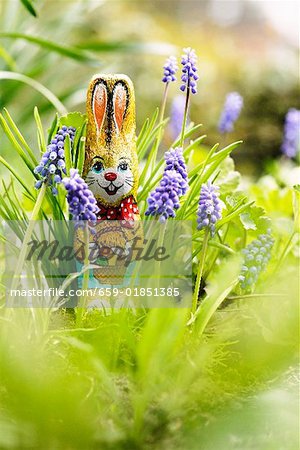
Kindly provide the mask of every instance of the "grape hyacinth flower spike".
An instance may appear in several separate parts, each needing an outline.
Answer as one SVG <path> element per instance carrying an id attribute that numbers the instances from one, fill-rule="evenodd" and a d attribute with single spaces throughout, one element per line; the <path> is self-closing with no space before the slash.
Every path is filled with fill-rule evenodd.
<path id="1" fill-rule="evenodd" d="M 197 82 L 198 78 L 197 69 L 196 62 L 197 64 L 197 58 L 196 54 L 194 50 L 190 48 L 184 48 L 184 54 L 181 61 L 182 67 L 182 74 L 181 79 L 182 83 L 180 87 L 181 91 L 186 91 L 186 98 L 183 117 L 181 132 L 180 142 L 180 146 L 183 147 L 184 143 L 185 131 L 188 115 L 189 104 L 190 96 L 190 92 L 195 95 L 197 92 Z"/>
<path id="2" fill-rule="evenodd" d="M 56 134 L 47 147 L 46 152 L 42 156 L 41 160 L 39 164 L 34 171 L 35 173 L 40 175 L 41 179 L 36 182 L 35 187 L 36 189 L 40 189 L 44 182 L 45 184 L 52 186 L 52 192 L 55 196 L 58 193 L 57 188 L 57 184 L 61 183 L 64 174 L 66 174 L 65 164 L 64 147 L 66 137 L 69 136 L 71 142 L 72 144 L 74 139 L 75 133 L 75 128 L 73 127 L 62 126 L 62 127 Z"/>
<path id="3" fill-rule="evenodd" d="M 159 185 L 155 190 L 151 192 L 148 198 L 148 208 L 145 214 L 148 216 L 150 215 L 155 216 L 159 216 L 159 221 L 164 224 L 169 217 L 175 217 L 176 213 L 175 211 L 179 208 L 179 194 L 180 190 L 179 186 L 182 180 L 180 176 L 177 172 L 173 171 L 165 171 L 165 172 Z"/>
<path id="4" fill-rule="evenodd" d="M 283 142 L 281 148 L 283 153 L 289 158 L 296 157 L 300 150 L 300 111 L 294 108 L 290 108 L 286 115 L 284 129 L 284 137 Z"/>
<path id="5" fill-rule="evenodd" d="M 184 48 L 184 54 L 181 61 L 182 66 L 182 74 L 181 78 L 182 84 L 180 88 L 183 92 L 187 89 L 191 89 L 192 94 L 197 94 L 197 81 L 199 77 L 197 73 L 197 56 L 194 49 L 190 48 Z"/>
<path id="6" fill-rule="evenodd" d="M 242 252 L 244 256 L 244 263 L 242 267 L 241 274 L 239 277 L 240 285 L 242 289 L 248 292 L 253 290 L 258 279 L 260 275 L 265 269 L 270 259 L 271 255 L 271 251 L 274 244 L 274 240 L 271 235 L 269 229 L 267 234 L 261 234 L 246 247 Z"/>
<path id="7" fill-rule="evenodd" d="M 97 205 L 96 200 L 93 194 L 89 189 L 86 183 L 79 175 L 77 169 L 70 169 L 70 177 L 66 177 L 63 179 L 63 183 L 67 191 L 67 199 L 69 206 L 69 211 L 72 215 L 72 219 L 76 221 L 88 220 L 92 222 L 96 222 L 97 218 L 96 214 L 99 210 Z"/>
<path id="8" fill-rule="evenodd" d="M 218 220 L 222 217 L 221 213 L 221 209 L 222 209 L 219 197 L 219 187 L 215 186 L 208 182 L 207 184 L 203 184 L 201 188 L 198 210 L 198 216 L 197 220 L 198 226 L 198 231 L 206 227 L 210 232 L 211 236 L 213 236 L 215 232 L 215 225 Z"/>
<path id="9" fill-rule="evenodd" d="M 209 237 L 215 235 L 215 226 L 217 221 L 221 219 L 221 212 L 222 206 L 219 197 L 219 187 L 213 185 L 209 182 L 202 185 L 200 195 L 197 217 L 198 230 L 205 229 L 201 254 L 199 259 L 198 268 L 192 304 L 192 315 L 196 312 L 198 304 L 198 297 L 203 274 L 208 245 Z"/>
<path id="10" fill-rule="evenodd" d="M 243 106 L 243 98 L 239 93 L 235 92 L 230 92 L 232 93 L 227 94 L 225 101 L 224 106 L 219 122 L 219 131 L 222 133 L 227 133 L 233 131 L 234 125 L 240 114 Z"/>
<path id="11" fill-rule="evenodd" d="M 167 83 L 174 82 L 176 81 L 176 77 L 175 75 L 178 69 L 177 61 L 176 57 L 172 56 L 170 56 L 166 61 L 163 67 L 164 71 L 162 82 Z"/>
<path id="12" fill-rule="evenodd" d="M 160 222 L 164 222 L 170 217 L 175 217 L 176 211 L 180 206 L 179 201 L 181 196 L 185 194 L 188 188 L 188 184 L 187 179 L 188 177 L 185 163 L 182 151 L 182 148 L 178 147 L 165 153 L 165 159 L 166 163 L 163 175 L 160 184 L 155 190 L 151 192 L 147 200 L 148 202 L 148 208 L 145 214 L 148 216 L 159 216 Z"/>

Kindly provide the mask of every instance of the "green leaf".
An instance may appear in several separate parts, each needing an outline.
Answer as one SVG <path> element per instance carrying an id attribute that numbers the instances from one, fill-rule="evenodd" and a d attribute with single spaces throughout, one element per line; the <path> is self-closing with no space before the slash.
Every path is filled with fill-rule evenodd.
<path id="1" fill-rule="evenodd" d="M 23 5 L 24 5 L 27 10 L 32 16 L 37 17 L 37 13 L 31 1 L 29 0 L 20 0 Z"/>
<path id="2" fill-rule="evenodd" d="M 216 226 L 217 231 L 219 229 L 225 224 L 229 222 L 242 213 L 248 209 L 249 207 L 250 206 L 254 204 L 254 201 L 252 201 L 245 204 L 242 204 L 231 211 L 224 217 L 218 221 L 218 222 Z"/>
<path id="3" fill-rule="evenodd" d="M 85 142 L 85 136 L 87 119 L 86 116 L 78 112 L 73 112 L 59 118 L 58 123 L 58 128 L 63 127 L 61 126 L 74 127 L 76 130 L 74 141 L 72 146 L 70 146 L 70 149 L 66 148 L 64 150 L 71 153 L 65 155 L 66 158 L 70 158 L 66 164 L 68 164 L 68 171 L 67 169 L 68 176 L 70 168 L 78 168 L 81 175 L 84 163 L 85 148 L 84 150 Z"/>
<path id="4" fill-rule="evenodd" d="M 245 230 L 256 230 L 261 233 L 265 233 L 270 226 L 270 219 L 265 215 L 265 211 L 263 208 L 255 206 L 256 205 L 251 205 L 246 212 L 241 213 L 239 217 L 243 226 Z"/>
<path id="5" fill-rule="evenodd" d="M 60 128 L 63 126 L 78 128 L 81 128 L 86 122 L 86 115 L 82 114 L 78 112 L 72 112 L 64 115 L 59 118 L 58 123 L 58 127 Z"/>
<path id="6" fill-rule="evenodd" d="M 234 170 L 234 162 L 231 157 L 227 157 L 225 160 L 220 163 L 219 167 L 220 173 L 217 179 L 216 183 L 220 188 L 220 194 L 225 195 L 231 193 L 237 189 L 240 183 L 241 177 L 240 173 Z"/>
<path id="7" fill-rule="evenodd" d="M 74 47 L 70 46 L 66 46 L 60 45 L 52 41 L 36 36 L 29 35 L 21 33 L 0 32 L 0 38 L 21 39 L 31 43 L 49 51 L 53 52 L 72 59 L 78 62 L 84 63 L 96 67 L 100 67 L 100 62 L 98 58 L 94 57 L 89 53 L 81 49 Z"/>

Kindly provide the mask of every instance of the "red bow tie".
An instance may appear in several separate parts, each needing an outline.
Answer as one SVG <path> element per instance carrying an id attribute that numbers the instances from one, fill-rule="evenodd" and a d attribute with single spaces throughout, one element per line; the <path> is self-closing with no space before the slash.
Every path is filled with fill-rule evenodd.
<path id="1" fill-rule="evenodd" d="M 137 204 L 135 201 L 133 196 L 128 197 L 122 200 L 120 205 L 116 207 L 112 206 L 107 207 L 101 204 L 102 203 L 97 203 L 99 210 L 97 214 L 97 218 L 101 220 L 122 220 L 125 225 L 125 222 L 129 222 L 128 225 L 134 220 L 134 215 L 139 213 Z"/>

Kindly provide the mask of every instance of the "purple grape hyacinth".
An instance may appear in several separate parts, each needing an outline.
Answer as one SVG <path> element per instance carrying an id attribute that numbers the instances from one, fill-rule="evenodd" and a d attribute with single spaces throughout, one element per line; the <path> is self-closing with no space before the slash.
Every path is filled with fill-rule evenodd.
<path id="1" fill-rule="evenodd" d="M 239 277 L 240 284 L 242 289 L 248 292 L 253 290 L 258 279 L 262 271 L 264 271 L 270 259 L 271 255 L 271 251 L 274 244 L 274 240 L 271 235 L 271 231 L 268 230 L 267 234 L 261 234 L 246 247 L 242 252 L 244 256 L 244 263 L 242 267 L 241 274 Z"/>
<path id="2" fill-rule="evenodd" d="M 199 77 L 197 73 L 197 56 L 194 49 L 189 47 L 183 50 L 185 54 L 182 57 L 181 63 L 183 67 L 182 68 L 182 74 L 181 78 L 182 84 L 180 88 L 183 92 L 190 88 L 192 93 L 195 94 L 197 93 L 197 81 Z"/>
<path id="3" fill-rule="evenodd" d="M 165 171 L 163 175 L 162 179 L 158 187 L 152 192 L 150 194 L 148 198 L 148 208 L 145 214 L 148 216 L 150 215 L 155 216 L 160 216 L 159 220 L 163 223 L 170 217 L 175 217 L 175 210 L 179 208 L 179 189 L 178 187 L 182 181 L 180 175 L 175 171 Z"/>
<path id="4" fill-rule="evenodd" d="M 283 153 L 289 158 L 295 157 L 300 150 L 300 111 L 294 108 L 290 108 L 286 115 L 284 129 L 284 137 L 283 142 L 281 148 Z"/>
<path id="5" fill-rule="evenodd" d="M 94 222 L 98 219 L 96 215 L 99 210 L 96 200 L 93 194 L 89 189 L 85 181 L 80 177 L 78 173 L 78 169 L 73 169 L 73 167 L 70 171 L 70 177 L 65 177 L 62 181 L 68 193 L 67 195 L 67 199 L 69 206 L 69 211 L 72 215 L 72 219 L 78 221 L 84 220 L 88 220 Z"/>
<path id="6" fill-rule="evenodd" d="M 227 133 L 233 131 L 233 126 L 235 122 L 238 118 L 241 112 L 243 105 L 243 99 L 241 95 L 237 92 L 232 92 L 227 94 L 225 101 L 224 106 L 219 122 L 219 131 L 222 133 Z"/>
<path id="7" fill-rule="evenodd" d="M 164 74 L 162 80 L 165 83 L 173 82 L 176 81 L 176 77 L 175 75 L 178 69 L 177 61 L 176 57 L 172 56 L 170 56 L 166 61 L 163 67 L 164 71 Z"/>
<path id="8" fill-rule="evenodd" d="M 205 228 L 209 229 L 211 236 L 213 236 L 215 232 L 215 225 L 218 220 L 222 218 L 221 209 L 222 209 L 219 197 L 219 187 L 213 185 L 209 182 L 202 185 L 200 195 L 198 210 L 198 216 L 197 220 L 198 226 L 198 230 Z"/>
<path id="9" fill-rule="evenodd" d="M 187 183 L 188 176 L 185 161 L 183 155 L 183 151 L 181 147 L 174 148 L 176 149 L 171 149 L 165 153 L 165 159 L 166 165 L 164 171 L 176 171 L 182 177 L 178 186 L 179 192 L 178 190 L 179 196 L 183 195 L 187 192 L 188 186 L 188 181 Z"/>
<path id="10" fill-rule="evenodd" d="M 73 127 L 62 126 L 62 127 L 56 134 L 47 147 L 46 152 L 42 156 L 41 160 L 39 164 L 34 171 L 35 173 L 40 175 L 41 179 L 36 182 L 35 187 L 36 189 L 40 189 L 43 183 L 47 183 L 48 185 L 52 186 L 52 192 L 55 196 L 58 193 L 56 185 L 62 182 L 63 174 L 66 174 L 65 166 L 64 145 L 66 138 L 68 135 L 72 144 L 74 139 L 75 133 L 75 128 Z"/>
<path id="11" fill-rule="evenodd" d="M 145 214 L 148 216 L 159 216 L 159 220 L 164 223 L 169 217 L 175 217 L 176 213 L 175 211 L 180 207 L 179 201 L 181 196 L 185 194 L 188 188 L 187 176 L 187 172 L 182 150 L 179 146 L 178 148 L 172 149 L 165 154 L 165 159 L 166 163 L 163 175 L 159 185 L 155 190 L 151 192 L 147 200 L 148 202 L 148 208 Z"/>

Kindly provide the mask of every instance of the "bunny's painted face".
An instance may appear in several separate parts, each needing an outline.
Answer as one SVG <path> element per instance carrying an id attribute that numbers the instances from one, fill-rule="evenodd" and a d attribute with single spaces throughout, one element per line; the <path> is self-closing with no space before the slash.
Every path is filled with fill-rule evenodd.
<path id="1" fill-rule="evenodd" d="M 134 182 L 134 177 L 131 168 L 131 161 L 129 157 L 120 157 L 114 167 L 106 167 L 104 158 L 97 156 L 93 159 L 91 167 L 86 177 L 86 181 L 89 187 L 96 197 L 101 197 L 108 203 L 112 203 L 114 204 L 129 193 L 132 189 Z"/>

